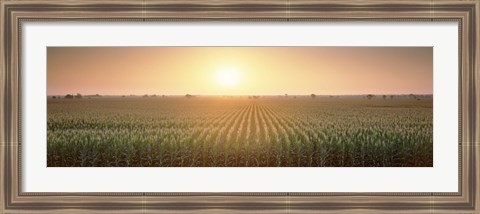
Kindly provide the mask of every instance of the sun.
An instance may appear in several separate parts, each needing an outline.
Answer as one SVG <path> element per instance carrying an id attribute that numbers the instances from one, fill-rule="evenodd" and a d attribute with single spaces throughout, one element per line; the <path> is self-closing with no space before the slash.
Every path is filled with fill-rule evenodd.
<path id="1" fill-rule="evenodd" d="M 216 78 L 219 84 L 223 85 L 224 86 L 229 87 L 237 85 L 240 79 L 238 69 L 234 68 L 225 68 L 217 71 Z"/>

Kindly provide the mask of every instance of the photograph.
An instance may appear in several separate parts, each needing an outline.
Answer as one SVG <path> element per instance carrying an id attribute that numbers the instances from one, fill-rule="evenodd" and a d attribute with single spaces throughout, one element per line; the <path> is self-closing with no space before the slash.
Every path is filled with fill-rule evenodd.
<path id="1" fill-rule="evenodd" d="M 0 107 L 0 213 L 332 213 L 480 213 L 480 132 L 480 74 L 480 0 L 404 1 L 381 0 L 309 1 L 241 0 L 190 1 L 86 0 L 40 0 L 30 1 L 0 0 L 0 99 L 4 102 Z"/>
<path id="2" fill-rule="evenodd" d="M 203 47 L 199 46 L 129 47 L 94 47 L 47 47 L 47 167 L 433 167 L 433 47 L 329 46 L 262 46 Z"/>

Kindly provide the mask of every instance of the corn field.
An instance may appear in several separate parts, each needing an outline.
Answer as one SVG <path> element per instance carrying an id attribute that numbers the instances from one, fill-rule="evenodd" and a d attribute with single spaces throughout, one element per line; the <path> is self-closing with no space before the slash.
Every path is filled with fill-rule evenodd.
<path id="1" fill-rule="evenodd" d="M 263 97 L 259 99 L 249 99 L 245 97 L 197 97 L 193 98 L 177 97 L 155 98 L 119 97 L 88 99 L 48 99 L 47 129 L 47 162 L 49 167 L 433 167 L 433 123 L 432 100 L 390 99 L 313 99 L 309 97 L 301 97 L 297 99 L 281 97 Z"/>

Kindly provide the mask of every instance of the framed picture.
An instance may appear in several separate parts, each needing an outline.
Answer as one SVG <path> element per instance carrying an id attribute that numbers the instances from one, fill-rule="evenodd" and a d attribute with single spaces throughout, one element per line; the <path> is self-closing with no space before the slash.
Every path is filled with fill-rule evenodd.
<path id="1" fill-rule="evenodd" d="M 294 1 L 87 1 L 9 1 L 0 2 L 1 81 L 2 85 L 0 168 L 0 212 L 5 213 L 41 212 L 98 213 L 173 213 L 239 213 L 339 213 L 375 212 L 384 213 L 479 213 L 478 162 L 479 92 L 479 1 Z"/>

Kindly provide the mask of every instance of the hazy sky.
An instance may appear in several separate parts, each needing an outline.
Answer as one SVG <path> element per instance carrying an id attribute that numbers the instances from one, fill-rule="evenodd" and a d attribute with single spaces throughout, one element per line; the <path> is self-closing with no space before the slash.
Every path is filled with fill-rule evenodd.
<path id="1" fill-rule="evenodd" d="M 113 95 L 147 94 L 168 95 L 183 95 L 187 94 L 202 95 L 267 95 L 292 94 L 301 95 L 314 93 L 319 95 L 326 94 L 431 94 L 433 89 L 433 47 L 428 47 L 48 47 L 47 52 L 47 95 L 63 95 L 69 93 Z"/>

